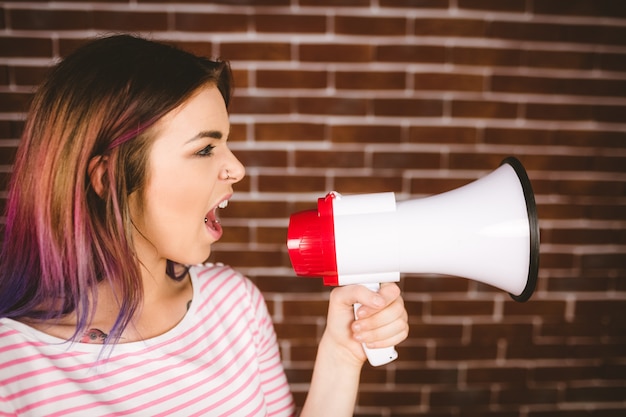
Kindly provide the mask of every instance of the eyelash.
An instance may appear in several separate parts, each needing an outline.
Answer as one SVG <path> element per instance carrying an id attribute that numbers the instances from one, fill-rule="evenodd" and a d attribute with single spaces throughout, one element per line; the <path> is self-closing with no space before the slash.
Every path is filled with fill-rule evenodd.
<path id="1" fill-rule="evenodd" d="M 212 150 L 216 147 L 210 144 L 205 147 L 197 152 L 196 153 L 197 156 L 204 157 L 209 157 L 213 155 Z"/>

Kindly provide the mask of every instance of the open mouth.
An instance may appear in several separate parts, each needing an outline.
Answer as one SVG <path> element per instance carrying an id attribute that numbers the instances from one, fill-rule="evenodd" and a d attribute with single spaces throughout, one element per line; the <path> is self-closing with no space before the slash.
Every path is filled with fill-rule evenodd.
<path id="1" fill-rule="evenodd" d="M 205 224 L 210 228 L 217 232 L 221 232 L 222 228 L 219 219 L 217 215 L 217 209 L 225 209 L 228 205 L 228 200 L 224 200 L 218 204 L 215 208 L 208 212 L 204 219 Z"/>

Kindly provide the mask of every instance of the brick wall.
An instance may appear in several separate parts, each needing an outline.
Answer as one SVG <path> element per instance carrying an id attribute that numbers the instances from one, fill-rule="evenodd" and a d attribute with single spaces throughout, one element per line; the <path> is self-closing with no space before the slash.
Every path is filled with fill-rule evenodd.
<path id="1" fill-rule="evenodd" d="M 492 171 L 504 156 L 516 155 L 527 168 L 536 194 L 542 232 L 541 265 L 537 291 L 530 301 L 520 305 L 501 292 L 462 278 L 408 275 L 401 281 L 412 327 L 410 338 L 399 347 L 400 360 L 381 369 L 364 368 L 358 416 L 453 416 L 544 417 L 619 416 L 626 407 L 626 57 L 626 3 L 620 0 L 309 0 L 217 1 L 104 0 L 89 2 L 3 2 L 0 8 L 0 179 L 4 190 L 27 103 L 46 68 L 88 36 L 114 31 L 134 31 L 175 43 L 196 52 L 231 60 L 238 86 L 232 109 L 232 149 L 247 166 L 248 175 L 223 217 L 226 232 L 214 258 L 232 264 L 252 277 L 265 294 L 279 335 L 286 369 L 299 405 L 305 397 L 317 340 L 323 329 L 328 290 L 316 279 L 294 278 L 284 244 L 289 213 L 314 207 L 317 198 L 334 189 L 344 194 L 395 191 L 400 199 L 417 198 L 454 189 Z"/>

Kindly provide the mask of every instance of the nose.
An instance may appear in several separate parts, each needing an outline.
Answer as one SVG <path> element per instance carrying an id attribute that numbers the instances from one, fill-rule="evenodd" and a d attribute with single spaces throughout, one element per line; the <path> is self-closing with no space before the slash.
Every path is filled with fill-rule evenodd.
<path id="1" fill-rule="evenodd" d="M 224 179 L 231 181 L 234 183 L 241 181 L 245 176 L 246 171 L 244 166 L 236 157 L 229 149 L 230 157 L 226 165 Z"/>

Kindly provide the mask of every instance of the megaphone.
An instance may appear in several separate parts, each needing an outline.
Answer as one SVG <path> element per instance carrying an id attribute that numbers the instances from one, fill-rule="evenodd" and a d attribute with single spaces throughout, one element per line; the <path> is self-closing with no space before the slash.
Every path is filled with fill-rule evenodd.
<path id="1" fill-rule="evenodd" d="M 317 210 L 308 210 L 292 214 L 289 223 L 287 241 L 288 254 L 297 276 L 321 276 L 325 285 L 338 285 L 361 284 L 377 291 L 381 282 L 398 282 L 402 273 L 432 273 L 463 277 L 484 283 L 508 292 L 515 301 L 526 302 L 535 290 L 539 264 L 539 228 L 533 191 L 525 169 L 518 159 L 510 157 L 503 160 L 500 166 L 488 175 L 457 189 L 433 196 L 398 202 L 393 192 L 344 196 L 333 191 L 318 200 Z M 394 347 L 383 349 L 368 349 L 364 346 L 369 362 L 376 367 L 398 358 Z"/>

